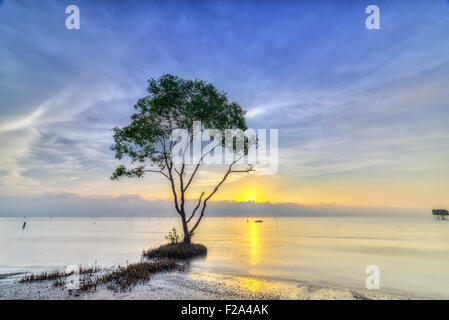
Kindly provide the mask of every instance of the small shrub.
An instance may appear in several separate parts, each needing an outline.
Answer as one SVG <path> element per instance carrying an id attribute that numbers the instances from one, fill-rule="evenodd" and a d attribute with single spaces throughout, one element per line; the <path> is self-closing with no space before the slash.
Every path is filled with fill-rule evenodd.
<path id="1" fill-rule="evenodd" d="M 171 243 L 172 244 L 179 243 L 180 239 L 180 235 L 177 232 L 176 228 L 174 226 L 171 231 L 165 236 L 165 239 Z"/>
<path id="2" fill-rule="evenodd" d="M 125 292 L 131 288 L 138 284 L 142 284 L 150 280 L 150 274 L 165 271 L 170 271 L 177 270 L 182 271 L 183 267 L 174 260 L 165 258 L 166 259 L 160 259 L 150 262 L 142 262 L 131 264 L 126 267 L 120 267 L 116 270 L 103 276 L 100 280 L 101 283 L 109 283 L 108 288 L 116 292 L 119 291 Z"/>
<path id="3" fill-rule="evenodd" d="M 43 272 L 39 274 L 31 274 L 24 277 L 19 281 L 22 282 L 33 282 L 37 281 L 54 280 L 64 277 L 68 275 L 70 275 L 73 273 L 68 274 L 58 271 L 54 271 L 56 272 Z"/>
<path id="4" fill-rule="evenodd" d="M 60 279 L 60 278 L 72 275 L 75 273 L 73 271 L 69 272 L 55 271 L 53 272 L 44 272 L 37 274 L 30 274 L 24 277 L 19 281 L 22 282 L 33 282 L 37 281 L 54 280 Z M 80 275 L 87 274 L 91 275 L 93 273 L 100 271 L 100 268 L 96 266 L 94 267 L 85 267 L 81 266 L 79 269 L 79 273 Z"/>
<path id="5" fill-rule="evenodd" d="M 80 283 L 79 290 L 82 291 L 89 291 L 93 288 L 95 292 L 97 288 L 97 285 L 101 283 L 101 278 L 95 277 L 93 279 L 91 275 L 90 275 L 80 279 Z"/>
<path id="6" fill-rule="evenodd" d="M 124 267 L 120 267 L 103 275 L 94 275 L 101 270 L 97 267 L 80 267 L 80 284 L 79 291 L 87 291 L 96 290 L 98 285 L 106 284 L 107 288 L 116 292 L 120 291 L 123 292 L 131 290 L 136 285 L 146 283 L 150 278 L 150 274 L 166 271 L 181 271 L 185 268 L 173 259 L 164 258 L 149 262 L 147 261 L 131 264 Z M 54 280 L 53 287 L 62 287 L 66 284 L 65 277 L 73 274 L 73 272 L 68 273 L 56 271 L 54 272 L 45 272 L 38 274 L 30 274 L 21 279 L 20 282 L 28 282 L 50 280 Z M 73 290 L 69 290 L 69 294 L 73 294 Z"/>
<path id="7" fill-rule="evenodd" d="M 199 256 L 203 256 L 207 254 L 207 249 L 204 245 L 191 243 L 193 244 L 177 243 L 173 243 L 169 244 L 163 245 L 157 248 L 147 250 L 143 252 L 143 256 L 149 259 L 159 258 L 182 259 L 186 259 Z"/>
<path id="8" fill-rule="evenodd" d="M 59 278 L 55 280 L 53 284 L 53 287 L 61 287 L 65 285 L 66 284 L 65 280 L 61 279 L 63 278 Z"/>

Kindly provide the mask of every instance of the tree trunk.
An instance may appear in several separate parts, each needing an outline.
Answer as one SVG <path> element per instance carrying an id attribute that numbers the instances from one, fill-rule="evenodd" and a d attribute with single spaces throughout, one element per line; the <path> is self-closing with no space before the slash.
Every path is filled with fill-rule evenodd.
<path id="1" fill-rule="evenodd" d="M 191 237 L 190 233 L 186 233 L 188 234 L 184 234 L 183 243 L 186 244 L 190 244 L 191 242 Z"/>
<path id="2" fill-rule="evenodd" d="M 188 244 L 192 243 L 191 242 L 191 235 L 188 229 L 188 227 L 187 222 L 185 218 L 185 214 L 184 214 L 180 217 L 182 218 L 183 230 L 184 234 L 183 243 Z"/>

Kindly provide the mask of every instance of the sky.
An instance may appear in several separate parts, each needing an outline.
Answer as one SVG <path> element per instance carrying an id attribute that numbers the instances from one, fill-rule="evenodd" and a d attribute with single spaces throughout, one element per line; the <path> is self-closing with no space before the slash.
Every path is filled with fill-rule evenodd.
<path id="1" fill-rule="evenodd" d="M 279 129 L 279 171 L 274 175 L 255 174 L 234 176 L 213 199 L 220 201 L 244 201 L 255 198 L 257 202 L 288 203 L 310 206 L 327 205 L 423 209 L 449 206 L 449 89 L 449 2 L 443 0 L 421 1 L 237 1 L 17 1 L 0 1 L 0 195 L 2 209 L 27 198 L 38 198 L 51 207 L 48 197 L 66 195 L 79 199 L 139 198 L 150 201 L 171 199 L 168 185 L 159 177 L 149 176 L 139 180 L 110 181 L 109 177 L 119 163 L 110 149 L 113 141 L 111 127 L 127 125 L 137 99 L 146 95 L 146 80 L 169 72 L 184 78 L 206 80 L 227 93 L 229 100 L 238 102 L 248 113 L 248 126 L 252 128 Z M 80 7 L 80 30 L 67 30 L 65 7 L 74 3 Z M 367 30 L 365 9 L 370 3 L 380 7 L 380 30 Z M 203 177 L 190 196 L 194 197 L 210 182 Z"/>

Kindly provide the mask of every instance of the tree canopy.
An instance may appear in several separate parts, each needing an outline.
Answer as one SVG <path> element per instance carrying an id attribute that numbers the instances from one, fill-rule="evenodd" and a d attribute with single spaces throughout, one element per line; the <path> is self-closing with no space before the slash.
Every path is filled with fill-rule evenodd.
<path id="1" fill-rule="evenodd" d="M 203 198 L 204 192 L 200 195 L 197 205 L 188 219 L 185 206 L 185 193 L 194 179 L 203 160 L 203 154 L 197 163 L 193 164 L 189 174 L 187 169 L 189 165 L 185 163 L 177 164 L 173 162 L 171 155 L 174 144 L 170 137 L 174 129 L 185 129 L 191 132 L 195 121 L 201 121 L 203 128 L 212 128 L 220 130 L 233 129 L 247 130 L 245 112 L 238 103 L 228 101 L 226 93 L 218 91 L 212 84 L 201 80 L 186 80 L 170 74 L 165 74 L 158 79 L 149 79 L 147 89 L 148 95 L 138 100 L 134 107 L 135 112 L 131 117 L 131 123 L 123 128 L 114 127 L 114 143 L 111 148 L 115 153 L 115 157 L 120 160 L 128 158 L 132 167 L 128 168 L 124 165 L 119 165 L 110 178 L 115 181 L 121 177 L 134 177 L 141 178 L 147 173 L 155 173 L 163 175 L 170 182 L 175 208 L 183 223 L 184 242 L 190 242 L 190 238 L 202 219 L 208 201 L 232 172 L 252 172 L 252 166 L 248 165 L 242 170 L 232 169 L 237 161 L 233 161 L 228 167 L 223 177 L 210 194 Z M 194 226 L 190 228 L 188 223 L 193 219 L 199 209 L 200 214 Z"/>

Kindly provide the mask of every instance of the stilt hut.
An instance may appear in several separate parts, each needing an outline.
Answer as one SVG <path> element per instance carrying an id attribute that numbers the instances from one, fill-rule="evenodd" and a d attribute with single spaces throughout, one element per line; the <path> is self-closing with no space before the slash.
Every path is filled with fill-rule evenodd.
<path id="1" fill-rule="evenodd" d="M 449 214 L 448 210 L 442 209 L 433 209 L 432 212 L 434 220 L 449 220 Z"/>

